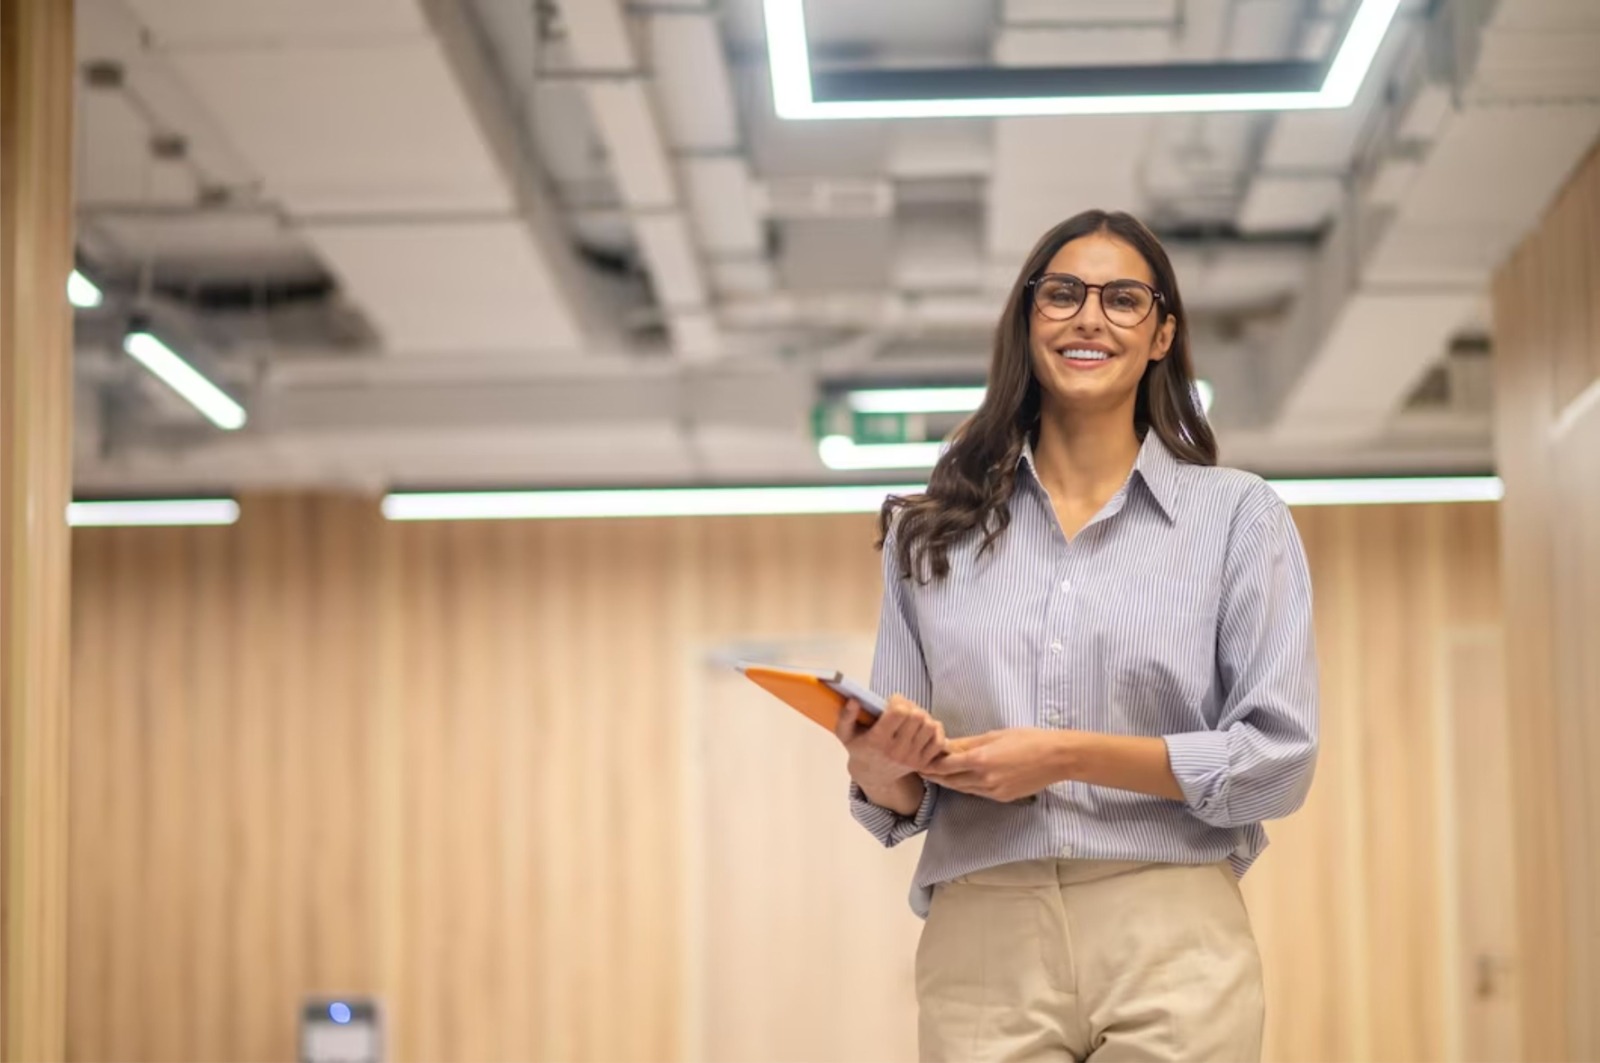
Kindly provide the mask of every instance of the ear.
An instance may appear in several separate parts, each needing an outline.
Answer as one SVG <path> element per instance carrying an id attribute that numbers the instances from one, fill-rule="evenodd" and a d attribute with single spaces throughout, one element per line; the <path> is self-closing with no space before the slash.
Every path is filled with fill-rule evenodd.
<path id="1" fill-rule="evenodd" d="M 1150 357 L 1150 361 L 1155 362 L 1164 359 L 1168 353 L 1175 338 L 1177 323 L 1176 317 L 1169 314 L 1163 319 L 1156 332 L 1152 351 Z"/>

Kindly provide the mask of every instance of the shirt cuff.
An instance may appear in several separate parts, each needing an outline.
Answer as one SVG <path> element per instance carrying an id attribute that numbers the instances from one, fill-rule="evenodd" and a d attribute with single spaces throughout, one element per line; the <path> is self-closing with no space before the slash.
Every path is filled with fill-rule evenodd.
<path id="1" fill-rule="evenodd" d="M 851 781 L 849 791 L 851 810 L 853 817 L 870 831 L 886 847 L 892 847 L 925 830 L 930 824 L 939 789 L 936 784 L 924 780 L 925 794 L 915 814 L 907 816 L 872 803 L 858 783 Z"/>
<path id="2" fill-rule="evenodd" d="M 1215 731 L 1200 731 L 1165 736 L 1170 768 L 1184 795 L 1185 802 L 1194 813 L 1203 818 L 1217 810 L 1225 798 L 1230 764 L 1226 733 Z"/>

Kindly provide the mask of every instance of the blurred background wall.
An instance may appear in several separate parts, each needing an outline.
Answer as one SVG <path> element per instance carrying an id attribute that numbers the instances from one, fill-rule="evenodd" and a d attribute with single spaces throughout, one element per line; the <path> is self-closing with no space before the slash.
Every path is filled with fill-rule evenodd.
<path id="1" fill-rule="evenodd" d="M 787 485 L 879 491 L 920 477 L 960 411 L 865 425 L 844 409 L 855 388 L 972 390 L 983 379 L 988 331 L 1021 256 L 1041 229 L 1085 205 L 1129 208 L 1154 225 L 1175 259 L 1225 461 L 1275 478 L 1492 477 L 1503 502 L 1296 508 L 1314 573 L 1325 714 L 1318 784 L 1245 883 L 1271 981 L 1268 1058 L 1288 1060 L 1589 1060 L 1600 1048 L 1600 476 L 1600 6 L 1589 0 L 1402 0 L 1348 107 L 1274 112 L 800 123 L 777 115 L 759 0 L 274 0 L 0 0 L 0 1055 L 6 1060 L 286 1060 L 308 995 L 372 996 L 382 1005 L 393 1060 L 908 1060 L 915 921 L 903 903 L 916 842 L 886 854 L 847 817 L 835 744 L 727 669 L 738 654 L 867 669 L 880 585 L 865 515 L 401 524 L 380 515 L 382 491 Z M 921 0 L 915 8 L 811 0 L 805 42 L 821 65 L 854 68 L 1326 63 L 1372 0 Z M 242 500 L 238 524 L 206 529 L 66 527 L 63 504 L 179 496 Z M 130 355 L 132 335 L 155 338 L 228 400 L 201 404 Z"/>
<path id="2" fill-rule="evenodd" d="M 1517 790 L 1517 852 L 1528 1013 L 1528 1058 L 1600 1056 L 1600 823 L 1600 791 L 1591 770 L 1600 752 L 1600 515 L 1600 160 L 1592 150 L 1538 225 L 1495 276 L 1497 459 L 1507 483 L 1503 520 L 1510 689 L 1516 694 L 1509 711 Z"/>
<path id="3" fill-rule="evenodd" d="M 909 966 L 917 922 L 904 905 L 908 854 L 886 855 L 843 814 L 843 764 L 833 739 L 722 669 L 717 658 L 749 647 L 814 660 L 821 646 L 845 646 L 857 672 L 868 663 L 880 585 L 870 516 L 403 525 L 383 522 L 372 501 L 300 494 L 246 498 L 244 520 L 229 529 L 82 529 L 76 533 L 69 1046 L 71 1059 L 282 1059 L 292 1055 L 295 1006 L 305 994 L 377 993 L 388 1005 L 395 1059 L 913 1059 Z M 1506 803 L 1499 635 L 1502 618 L 1494 505 L 1297 509 L 1315 580 L 1325 703 L 1325 748 L 1309 806 L 1274 830 L 1275 845 L 1246 880 L 1270 978 L 1272 1059 L 1419 1059 L 1513 1050 L 1515 1017 L 1492 1000 L 1486 1012 L 1471 981 L 1481 962 L 1510 963 Z M 728 1028 L 742 1014 L 768 1017 L 752 1029 Z"/>

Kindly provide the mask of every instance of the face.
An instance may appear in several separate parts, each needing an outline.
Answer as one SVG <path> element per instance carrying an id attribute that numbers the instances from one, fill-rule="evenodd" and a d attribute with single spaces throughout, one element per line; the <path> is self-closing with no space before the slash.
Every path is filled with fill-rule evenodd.
<path id="1" fill-rule="evenodd" d="M 1147 316 L 1135 325 L 1122 324 L 1135 314 L 1142 294 L 1132 289 L 1107 293 L 1098 288 L 1082 291 L 1081 307 L 1067 320 L 1054 320 L 1042 312 L 1036 299 L 1040 284 L 1029 292 L 1030 354 L 1034 374 L 1041 384 L 1045 405 L 1085 412 L 1109 410 L 1132 405 L 1147 365 L 1166 357 L 1176 330 L 1176 319 L 1168 314 L 1163 321 L 1160 306 L 1152 306 Z M 1067 242 L 1049 261 L 1045 274 L 1069 274 L 1092 286 L 1120 280 L 1136 280 L 1155 288 L 1155 277 L 1141 254 L 1130 245 L 1109 234 L 1096 233 Z M 1045 287 L 1047 302 L 1070 308 L 1080 293 L 1071 286 L 1055 284 Z M 1111 316 L 1102 300 L 1110 301 Z"/>

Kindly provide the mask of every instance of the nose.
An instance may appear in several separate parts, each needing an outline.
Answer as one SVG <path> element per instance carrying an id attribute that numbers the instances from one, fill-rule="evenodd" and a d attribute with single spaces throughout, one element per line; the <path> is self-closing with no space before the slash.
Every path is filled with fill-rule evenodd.
<path id="1" fill-rule="evenodd" d="M 1091 289 L 1085 294 L 1084 303 L 1071 322 L 1077 329 L 1087 332 L 1094 332 L 1106 330 L 1107 322 L 1104 316 L 1100 289 Z"/>

